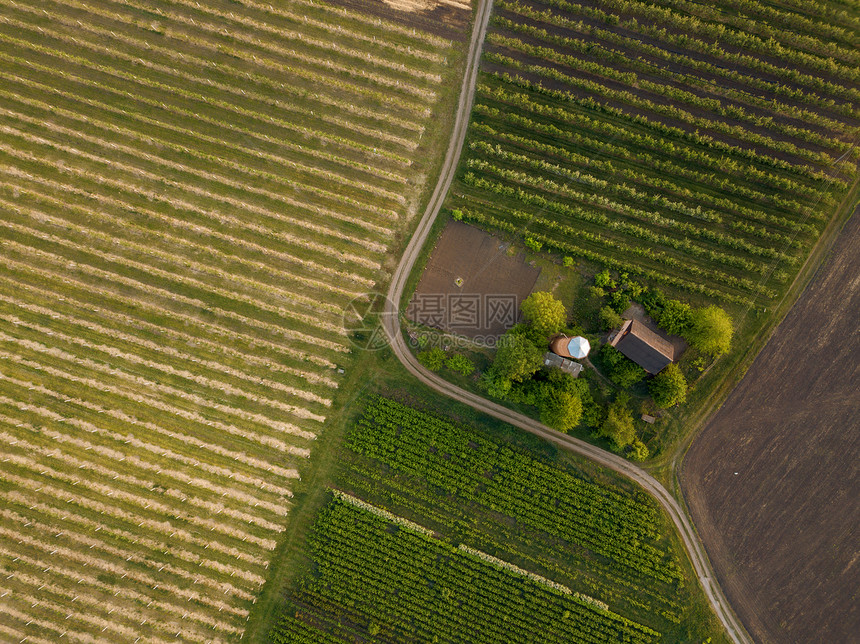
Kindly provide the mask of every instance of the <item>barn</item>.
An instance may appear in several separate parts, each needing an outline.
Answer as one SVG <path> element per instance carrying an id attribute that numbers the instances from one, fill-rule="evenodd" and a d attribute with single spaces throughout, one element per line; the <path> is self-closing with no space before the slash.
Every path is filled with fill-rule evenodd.
<path id="1" fill-rule="evenodd" d="M 641 322 L 636 320 L 626 320 L 621 328 L 609 343 L 624 355 L 651 374 L 655 374 L 674 361 L 674 349 L 670 341 L 658 333 L 650 329 Z"/>

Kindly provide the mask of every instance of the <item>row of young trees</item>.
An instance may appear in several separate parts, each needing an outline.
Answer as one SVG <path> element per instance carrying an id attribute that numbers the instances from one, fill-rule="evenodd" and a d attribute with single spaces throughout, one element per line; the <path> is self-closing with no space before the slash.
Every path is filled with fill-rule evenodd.
<path id="1" fill-rule="evenodd" d="M 815 92 L 801 90 L 753 75 L 748 71 L 711 62 L 681 51 L 660 47 L 633 36 L 641 25 L 635 20 L 625 21 L 624 26 L 629 35 L 610 29 L 602 29 L 589 22 L 582 21 L 548 10 L 541 11 L 515 1 L 500 0 L 497 6 L 508 12 L 592 38 L 586 46 L 589 54 L 605 59 L 618 61 L 623 57 L 627 59 L 627 64 L 643 71 L 653 70 L 664 61 L 681 67 L 685 72 L 673 72 L 666 68 L 660 68 L 661 73 L 688 86 L 698 86 L 735 100 L 771 110 L 776 110 L 779 115 L 815 122 L 819 118 L 821 126 L 839 130 L 839 121 L 819 113 L 831 110 L 835 115 L 853 116 L 857 110 L 849 103 L 838 103 Z M 517 31 L 530 26 L 498 17 L 504 26 Z M 772 92 L 782 97 L 781 101 L 767 101 L 755 92 Z M 803 108 L 785 100 L 794 100 L 811 106 Z M 720 87 L 715 87 L 715 78 L 734 82 L 722 82 Z M 731 84 L 736 84 L 743 89 L 734 89 Z M 621 49 L 611 49 L 612 44 Z"/>

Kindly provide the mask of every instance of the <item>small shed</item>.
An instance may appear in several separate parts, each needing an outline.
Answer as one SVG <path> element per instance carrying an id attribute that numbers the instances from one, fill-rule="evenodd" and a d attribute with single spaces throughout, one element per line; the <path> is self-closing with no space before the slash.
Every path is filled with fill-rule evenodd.
<path id="1" fill-rule="evenodd" d="M 583 359 L 587 357 L 590 351 L 590 344 L 588 340 L 581 336 L 570 337 L 562 335 L 553 340 L 550 347 L 553 353 L 566 358 Z"/>
<path id="2" fill-rule="evenodd" d="M 547 352 L 544 357 L 544 366 L 551 367 L 557 367 L 566 372 L 571 374 L 576 379 L 583 369 L 583 365 L 575 361 L 558 355 L 552 352 Z"/>
<path id="3" fill-rule="evenodd" d="M 636 320 L 626 320 L 621 328 L 609 344 L 651 374 L 656 374 L 674 360 L 674 349 L 669 340 Z"/>

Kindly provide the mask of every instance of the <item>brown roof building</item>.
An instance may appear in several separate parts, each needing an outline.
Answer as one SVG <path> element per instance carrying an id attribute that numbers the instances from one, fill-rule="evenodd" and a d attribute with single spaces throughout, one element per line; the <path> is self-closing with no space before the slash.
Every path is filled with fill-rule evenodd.
<path id="1" fill-rule="evenodd" d="M 651 374 L 656 374 L 673 361 L 674 355 L 674 349 L 668 339 L 653 331 L 637 320 L 627 320 L 609 344 L 631 360 L 642 367 Z"/>

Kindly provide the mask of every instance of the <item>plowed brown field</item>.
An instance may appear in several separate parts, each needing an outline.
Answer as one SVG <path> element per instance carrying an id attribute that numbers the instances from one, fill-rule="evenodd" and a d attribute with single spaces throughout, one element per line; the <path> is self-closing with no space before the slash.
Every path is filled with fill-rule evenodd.
<path id="1" fill-rule="evenodd" d="M 857 326 L 860 309 L 860 218 L 855 211 L 816 277 L 783 321 L 734 392 L 692 446 L 683 463 L 681 479 L 685 497 L 722 586 L 755 640 L 768 643 L 855 642 L 860 629 L 857 593 L 860 586 L 860 550 L 857 538 L 860 515 L 860 337 Z"/>

